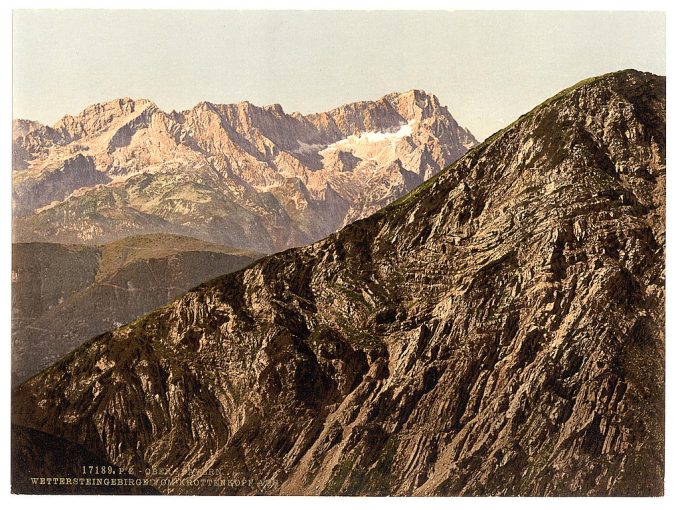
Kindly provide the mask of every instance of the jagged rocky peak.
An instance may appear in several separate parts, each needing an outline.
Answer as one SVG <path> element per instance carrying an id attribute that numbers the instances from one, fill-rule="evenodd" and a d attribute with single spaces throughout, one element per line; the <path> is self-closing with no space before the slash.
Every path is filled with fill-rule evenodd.
<path id="1" fill-rule="evenodd" d="M 14 141 L 18 138 L 26 135 L 30 132 L 45 126 L 40 123 L 36 121 L 21 119 L 16 119 L 12 121 L 12 140 Z"/>
<path id="2" fill-rule="evenodd" d="M 402 114 L 405 118 L 421 120 L 421 118 L 431 116 L 433 112 L 442 108 L 438 99 L 435 94 L 430 94 L 422 90 L 417 89 L 413 89 L 406 92 L 394 94 L 391 100 Z"/>
<path id="3" fill-rule="evenodd" d="M 273 112 L 278 115 L 281 116 L 285 115 L 285 113 L 281 104 L 275 103 L 273 104 L 267 105 L 263 107 L 265 110 Z"/>
<path id="4" fill-rule="evenodd" d="M 635 71 L 624 71 L 588 80 L 549 99 L 400 200 L 312 245 L 274 254 L 240 271 L 208 282 L 143 318 L 93 340 L 21 386 L 13 395 L 13 422 L 77 443 L 109 463 L 143 473 L 145 469 L 182 467 L 198 480 L 196 487 L 167 486 L 166 493 L 242 494 L 259 492 L 257 488 L 201 485 L 200 479 L 209 469 L 226 471 L 235 477 L 272 480 L 266 494 L 462 495 L 661 495 L 664 476 L 664 420 L 665 78 Z"/>
<path id="5" fill-rule="evenodd" d="M 426 93 L 411 92 L 345 105 L 317 115 L 287 114 L 280 105 L 258 106 L 246 101 L 235 104 L 200 103 L 185 112 L 165 114 L 149 101 L 125 98 L 91 106 L 76 117 L 68 116 L 52 127 L 39 128 L 15 140 L 13 156 L 15 183 L 24 183 L 13 211 L 22 215 L 15 228 L 16 240 L 76 243 L 106 242 L 127 236 L 161 231 L 184 235 L 263 252 L 272 252 L 315 241 L 356 219 L 369 214 L 397 198 L 465 153 L 478 142 Z M 94 180 L 60 179 L 60 174 L 45 175 L 48 168 L 59 168 L 76 153 L 92 159 L 95 171 L 107 178 Z M 48 197 L 37 196 L 37 192 L 59 189 Z M 397 160 L 406 173 L 393 172 Z"/>
<path id="6" fill-rule="evenodd" d="M 102 103 L 97 103 L 84 109 L 76 118 L 84 120 L 93 117 L 101 117 L 111 119 L 128 116 L 135 113 L 139 113 L 144 110 L 150 107 L 155 107 L 154 103 L 147 99 L 133 99 L 125 97 Z"/>
<path id="7" fill-rule="evenodd" d="M 65 140 L 74 141 L 81 138 L 99 134 L 121 120 L 130 120 L 131 116 L 136 116 L 148 109 L 156 109 L 155 105 L 149 100 L 143 99 L 134 100 L 129 98 L 122 98 L 103 103 L 99 103 L 89 106 L 76 116 L 66 115 L 54 125 L 54 129 L 62 134 Z"/>

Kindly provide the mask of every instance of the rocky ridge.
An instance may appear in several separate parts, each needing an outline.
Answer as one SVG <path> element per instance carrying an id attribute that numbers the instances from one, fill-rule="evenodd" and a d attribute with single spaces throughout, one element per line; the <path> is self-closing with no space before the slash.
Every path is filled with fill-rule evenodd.
<path id="1" fill-rule="evenodd" d="M 163 492 L 217 494 L 508 495 L 658 495 L 663 493 L 664 439 L 665 78 L 635 71 L 622 71 L 582 82 L 545 102 L 401 200 L 317 243 L 270 256 L 245 269 L 207 283 L 142 319 L 96 338 L 23 385 L 13 395 L 13 421 L 74 441 L 120 467 L 193 468 L 193 480 L 204 479 L 211 469 L 246 478 L 275 482 L 264 492 L 248 487 L 167 487 Z"/>
<path id="2" fill-rule="evenodd" d="M 354 220 L 369 215 L 420 184 L 478 143 L 469 131 L 461 127 L 435 96 L 419 90 L 389 94 L 378 100 L 353 103 L 322 113 L 307 115 L 285 113 L 280 105 L 260 107 L 247 102 L 225 105 L 203 102 L 184 112 L 163 112 L 150 101 L 125 98 L 89 107 L 77 116 L 66 116 L 53 126 L 15 120 L 13 157 L 15 240 L 87 244 L 108 242 L 125 236 L 161 232 L 185 235 L 230 246 L 272 252 L 318 240 Z"/>

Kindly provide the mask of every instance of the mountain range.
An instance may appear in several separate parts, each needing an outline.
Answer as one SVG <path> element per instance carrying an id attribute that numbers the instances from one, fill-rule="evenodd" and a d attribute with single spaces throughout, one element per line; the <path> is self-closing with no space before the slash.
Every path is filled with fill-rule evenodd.
<path id="1" fill-rule="evenodd" d="M 12 403 L 13 423 L 75 444 L 111 464 L 140 474 L 153 487 L 166 494 L 489 495 L 661 495 L 664 481 L 665 77 L 629 70 L 586 80 L 552 97 L 401 198 L 313 244 L 268 256 L 241 270 L 209 281 L 139 319 L 92 339 L 14 390 Z M 182 184 L 171 169 L 173 186 L 162 192 L 168 162 L 155 163 L 137 128 L 162 133 L 169 153 L 225 153 L 235 138 L 226 126 L 250 106 L 213 108 L 205 103 L 184 114 L 164 115 L 144 103 L 122 103 L 98 107 L 96 118 L 113 120 L 91 126 L 67 119 L 60 128 L 39 128 L 24 135 L 14 163 L 49 188 L 50 169 L 38 171 L 34 161 L 71 161 L 69 169 L 56 163 L 54 172 L 84 172 L 94 187 L 65 198 L 55 191 L 56 206 L 31 202 L 30 184 L 18 192 L 20 213 L 45 207 L 16 221 L 25 236 L 41 218 L 54 218 L 52 236 L 67 236 L 65 219 L 90 207 L 91 240 L 111 235 L 107 213 L 134 229 L 157 217 L 169 222 L 179 210 L 201 215 L 199 205 L 214 198 L 197 179 L 228 175 L 243 182 L 244 197 L 272 197 L 287 211 L 281 185 L 292 202 L 311 204 L 300 185 L 325 192 L 323 202 L 337 204 L 338 226 L 385 204 L 379 200 L 350 204 L 348 188 L 334 189 L 335 179 L 312 179 L 327 174 L 299 142 L 361 144 L 362 132 L 380 132 L 379 139 L 414 130 L 394 144 L 398 153 L 420 132 L 423 112 L 440 109 L 433 98 L 416 92 L 385 97 L 379 104 L 390 125 L 373 125 L 370 115 L 294 117 L 285 133 L 274 130 L 248 146 L 254 166 L 236 167 L 226 155 L 194 167 L 196 177 Z M 264 251 L 301 243 L 331 227 L 314 229 L 302 213 L 292 227 L 260 231 L 269 235 L 250 247 Z M 393 173 L 405 191 L 410 175 L 426 178 L 449 158 L 442 153 L 417 149 L 413 167 L 401 159 Z M 268 162 L 293 159 L 306 167 L 289 188 L 267 171 Z M 337 156 L 337 167 L 352 166 L 360 151 L 324 151 L 323 160 Z M 145 165 L 159 165 L 156 173 L 122 165 L 134 152 Z M 335 138 L 302 137 L 302 125 L 314 132 L 335 132 Z M 133 188 L 149 208 L 129 209 Z M 57 141 L 43 153 L 31 152 L 52 136 Z M 282 114 L 272 107 L 259 110 L 263 120 Z M 255 484 L 219 484 L 223 480 L 255 480 Z M 447 140 L 463 136 L 449 123 Z M 79 136 L 80 154 L 67 153 L 75 140 Z M 100 139 L 87 133 L 117 133 Z M 172 483 L 179 471 L 187 483 Z M 350 181 L 366 159 L 349 172 Z M 109 153 L 109 164 L 95 158 Z"/>
<path id="2" fill-rule="evenodd" d="M 202 102 L 187 111 L 165 113 L 149 100 L 120 99 L 90 106 L 77 116 L 66 116 L 52 126 L 20 119 L 13 123 L 14 238 L 16 242 L 49 242 L 71 244 L 102 244 L 135 235 L 163 233 L 183 235 L 223 245 L 269 253 L 314 242 L 353 221 L 369 215 L 423 182 L 478 143 L 472 134 L 458 124 L 436 96 L 420 90 L 389 94 L 378 100 L 351 103 L 321 114 L 286 114 L 280 105 L 256 106 L 248 102 L 227 105 Z"/>

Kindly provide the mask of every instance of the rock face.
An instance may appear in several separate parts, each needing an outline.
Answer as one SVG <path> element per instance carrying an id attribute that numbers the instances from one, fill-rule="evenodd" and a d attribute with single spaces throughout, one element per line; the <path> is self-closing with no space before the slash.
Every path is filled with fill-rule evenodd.
<path id="1" fill-rule="evenodd" d="M 40 123 L 33 121 L 22 119 L 14 119 L 12 125 L 12 140 L 14 141 L 21 137 L 25 136 L 30 132 L 38 129 L 44 126 Z"/>
<path id="2" fill-rule="evenodd" d="M 52 128 L 27 121 L 14 121 L 13 135 L 15 241 L 100 244 L 131 235 L 161 232 L 185 235 L 235 247 L 272 252 L 318 240 L 354 220 L 369 215 L 417 186 L 477 144 L 471 133 L 460 126 L 435 96 L 416 90 L 388 95 L 377 101 L 352 103 L 328 112 L 310 115 L 286 114 L 279 105 L 260 107 L 247 103 L 220 105 L 202 102 L 189 111 L 165 113 L 149 101 L 122 99 L 89 107 L 77 117 L 66 116 Z"/>
<path id="3" fill-rule="evenodd" d="M 14 244 L 13 249 L 12 318 L 12 374 L 14 383 L 22 382 L 80 345 L 87 339 L 133 320 L 173 299 L 204 281 L 244 267 L 262 256 L 257 253 L 234 249 L 180 236 L 159 234 L 127 238 L 98 247 L 44 243 Z"/>
<path id="4" fill-rule="evenodd" d="M 14 181 L 14 213 L 19 216 L 33 213 L 37 209 L 50 204 L 62 201 L 76 189 L 92 187 L 98 184 L 105 184 L 111 180 L 105 173 L 97 171 L 93 158 L 77 154 L 76 156 L 60 161 L 55 165 L 48 164 L 41 168 L 39 172 L 26 172 L 16 177 Z"/>
<path id="5" fill-rule="evenodd" d="M 404 198 L 316 244 L 270 256 L 245 269 L 209 282 L 140 320 L 98 337 L 20 387 L 13 396 L 13 421 L 74 441 L 116 465 L 138 470 L 183 467 L 197 486 L 168 485 L 161 492 L 216 494 L 571 495 L 658 495 L 663 493 L 664 441 L 665 78 L 634 71 L 624 71 L 585 81 L 548 100 Z M 266 488 L 199 485 L 212 468 L 231 476 L 273 482 Z"/>

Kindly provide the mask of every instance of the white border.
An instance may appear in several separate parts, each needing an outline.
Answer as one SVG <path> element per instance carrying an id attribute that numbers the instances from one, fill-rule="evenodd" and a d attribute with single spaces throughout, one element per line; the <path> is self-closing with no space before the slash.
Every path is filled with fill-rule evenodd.
<path id="1" fill-rule="evenodd" d="M 3 312 L 0 317 L 6 355 L 3 359 L 2 410 L 4 416 L 0 418 L 0 499 L 6 508 L 95 508 L 100 509 L 162 505 L 166 508 L 185 510 L 194 506 L 227 508 L 276 507 L 290 508 L 323 506 L 327 509 L 390 507 L 412 510 L 414 506 L 435 509 L 500 507 L 505 508 L 566 508 L 573 510 L 574 505 L 615 509 L 644 507 L 677 508 L 680 494 L 680 480 L 676 466 L 678 462 L 678 442 L 674 434 L 680 425 L 677 411 L 678 379 L 675 368 L 679 360 L 674 342 L 680 335 L 680 281 L 676 269 L 680 261 L 680 247 L 676 233 L 680 218 L 680 190 L 674 173 L 678 160 L 672 143 L 668 154 L 667 207 L 667 336 L 666 494 L 664 498 L 645 499 L 623 498 L 473 498 L 300 498 L 296 497 L 256 498 L 232 498 L 144 497 L 68 496 L 9 496 L 9 337 L 9 294 L 11 230 L 11 140 L 10 131 L 11 105 L 11 9 L 24 8 L 195 9 L 234 9 L 387 10 L 643 10 L 667 11 L 667 62 L 668 90 L 680 90 L 676 84 L 678 35 L 676 2 L 661 0 L 632 1 L 618 0 L 558 0 L 550 2 L 519 0 L 438 1 L 434 0 L 403 1 L 375 0 L 337 0 L 322 2 L 310 0 L 253 0 L 215 1 L 205 0 L 156 2 L 147 0 L 89 1 L 9 1 L 0 6 L 0 58 L 2 62 L 2 92 L 0 132 L 2 163 L 0 170 L 2 186 L 0 276 L 4 282 L 0 295 Z M 671 140 L 677 140 L 678 101 L 669 93 L 668 104 L 669 113 L 668 134 Z"/>

